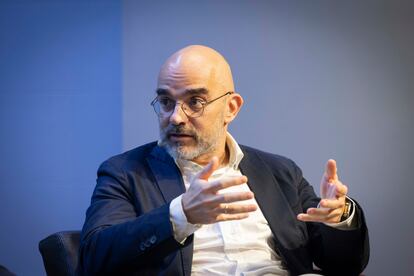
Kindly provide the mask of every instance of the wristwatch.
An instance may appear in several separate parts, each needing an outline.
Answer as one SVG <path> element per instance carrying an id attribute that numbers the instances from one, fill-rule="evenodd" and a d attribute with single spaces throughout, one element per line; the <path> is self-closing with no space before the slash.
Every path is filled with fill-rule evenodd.
<path id="1" fill-rule="evenodd" d="M 351 201 L 347 198 L 346 199 L 343 213 L 341 217 L 341 221 L 343 221 L 349 218 L 349 217 L 352 213 L 353 209 L 353 205 Z"/>

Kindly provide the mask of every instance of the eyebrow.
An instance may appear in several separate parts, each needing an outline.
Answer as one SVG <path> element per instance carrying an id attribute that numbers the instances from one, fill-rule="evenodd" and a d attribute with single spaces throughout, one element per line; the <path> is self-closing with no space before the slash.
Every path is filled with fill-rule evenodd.
<path id="1" fill-rule="evenodd" d="M 206 88 L 202 87 L 202 88 L 189 89 L 185 90 L 184 95 L 206 95 L 210 92 Z M 168 89 L 158 88 L 156 91 L 156 93 L 158 96 L 163 95 L 171 95 L 171 93 Z"/>

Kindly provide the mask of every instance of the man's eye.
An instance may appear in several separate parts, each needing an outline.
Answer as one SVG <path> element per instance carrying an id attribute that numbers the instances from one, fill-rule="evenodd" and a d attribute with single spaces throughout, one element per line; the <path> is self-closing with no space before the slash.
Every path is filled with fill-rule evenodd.
<path id="1" fill-rule="evenodd" d="M 175 101 L 167 97 L 162 97 L 158 99 L 159 103 L 162 107 L 170 107 L 174 105 L 175 105 Z"/>
<path id="2" fill-rule="evenodd" d="M 201 98 L 193 97 L 195 98 L 191 98 L 188 102 L 188 106 L 192 109 L 195 110 L 199 110 L 203 108 L 203 106 L 205 103 L 205 101 Z"/>

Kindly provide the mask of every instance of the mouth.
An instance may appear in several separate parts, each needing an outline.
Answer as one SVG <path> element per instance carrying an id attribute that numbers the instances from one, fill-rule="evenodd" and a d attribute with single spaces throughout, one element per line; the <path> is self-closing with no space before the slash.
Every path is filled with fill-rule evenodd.
<path id="1" fill-rule="evenodd" d="M 195 138 L 192 135 L 179 133 L 170 133 L 169 135 L 168 133 L 168 138 L 173 142 L 182 142 L 192 140 Z"/>

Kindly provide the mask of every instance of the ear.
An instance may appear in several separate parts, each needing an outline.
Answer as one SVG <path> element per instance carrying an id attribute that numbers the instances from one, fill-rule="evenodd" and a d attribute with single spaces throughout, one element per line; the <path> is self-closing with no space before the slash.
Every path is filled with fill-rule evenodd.
<path id="1" fill-rule="evenodd" d="M 227 105 L 226 112 L 224 117 L 224 121 L 226 125 L 230 123 L 230 122 L 234 120 L 240 110 L 242 106 L 244 101 L 241 95 L 237 93 L 234 93 L 229 96 L 227 103 Z"/>

